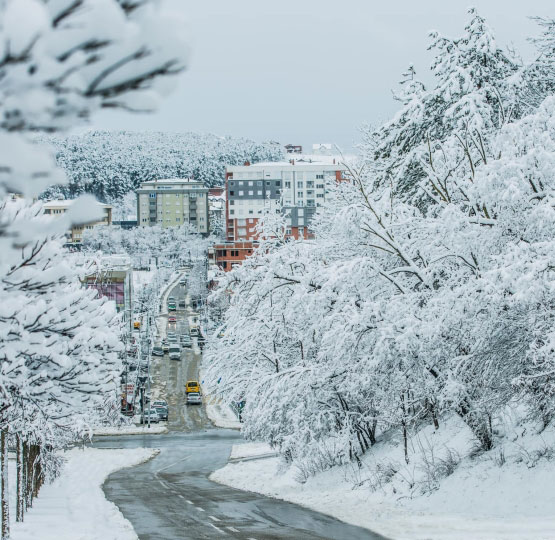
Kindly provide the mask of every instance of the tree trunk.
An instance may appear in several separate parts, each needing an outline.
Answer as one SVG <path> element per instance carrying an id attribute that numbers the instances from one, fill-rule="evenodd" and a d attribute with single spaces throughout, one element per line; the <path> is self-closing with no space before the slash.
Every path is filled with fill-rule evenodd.
<path id="1" fill-rule="evenodd" d="M 16 501 L 16 522 L 22 522 L 24 518 L 25 485 L 24 470 L 24 462 L 23 441 L 20 435 L 16 435 L 16 466 L 17 478 Z"/>
<path id="2" fill-rule="evenodd" d="M 2 540 L 6 540 L 10 537 L 9 514 L 9 502 L 8 479 L 8 429 L 5 428 L 0 431 L 0 465 L 2 477 L 1 480 L 1 512 L 2 516 L 1 531 L 1 536 Z"/>

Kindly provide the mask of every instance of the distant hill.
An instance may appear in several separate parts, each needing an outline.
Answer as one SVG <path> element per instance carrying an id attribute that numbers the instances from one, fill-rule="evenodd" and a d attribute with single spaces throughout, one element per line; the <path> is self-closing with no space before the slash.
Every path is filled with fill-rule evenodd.
<path id="1" fill-rule="evenodd" d="M 243 138 L 220 137 L 215 135 L 190 133 L 92 131 L 83 134 L 67 137 L 48 137 L 47 141 L 55 147 L 58 164 L 65 170 L 69 178 L 69 184 L 65 186 L 53 186 L 44 193 L 43 197 L 63 196 L 72 198 L 82 193 L 90 193 L 105 202 L 119 199 L 139 186 L 141 182 L 158 178 L 190 177 L 200 180 L 209 187 L 223 184 L 225 164 L 237 165 L 245 162 L 276 161 L 283 158 L 284 150 L 277 142 L 259 143 Z"/>

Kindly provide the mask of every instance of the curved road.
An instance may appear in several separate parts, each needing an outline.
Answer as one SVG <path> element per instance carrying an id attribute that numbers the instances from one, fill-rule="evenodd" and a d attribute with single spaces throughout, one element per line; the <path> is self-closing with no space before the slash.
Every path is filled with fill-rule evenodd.
<path id="1" fill-rule="evenodd" d="M 184 384 L 187 379 L 197 379 L 200 357 L 187 350 L 180 361 L 170 361 L 167 355 L 156 359 L 153 366 L 154 387 L 152 393 L 154 397 L 165 397 L 170 405 L 169 433 L 162 435 L 99 437 L 92 442 L 95 447 L 126 448 L 147 447 L 160 449 L 160 453 L 148 462 L 132 468 L 120 470 L 109 477 L 103 487 L 107 498 L 115 503 L 132 524 L 141 540 L 221 539 L 225 538 L 251 540 L 285 539 L 376 540 L 383 537 L 361 528 L 354 527 L 324 515 L 293 504 L 220 485 L 209 480 L 210 473 L 226 464 L 233 444 L 243 442 L 238 431 L 213 428 L 203 406 L 187 406 L 184 401 Z M 178 334 L 187 329 L 187 320 L 185 311 L 177 311 Z M 158 323 L 163 335 L 166 330 L 167 316 L 160 316 Z M 177 285 L 171 293 L 179 300 L 186 292 Z"/>

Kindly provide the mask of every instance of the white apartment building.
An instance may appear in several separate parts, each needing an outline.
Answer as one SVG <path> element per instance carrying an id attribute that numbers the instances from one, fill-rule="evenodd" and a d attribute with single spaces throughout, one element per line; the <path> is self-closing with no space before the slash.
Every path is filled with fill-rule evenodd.
<path id="1" fill-rule="evenodd" d="M 208 189 L 200 182 L 189 179 L 166 179 L 144 182 L 137 191 L 137 226 L 151 226 L 158 225 L 162 227 L 173 227 L 188 224 L 195 226 L 199 233 L 208 234 L 209 228 Z"/>
<path id="2" fill-rule="evenodd" d="M 323 204 L 325 199 L 326 187 L 331 182 L 341 181 L 344 177 L 346 169 L 343 165 L 339 165 L 333 157 L 321 156 L 321 159 L 292 159 L 287 162 L 278 162 L 239 166 L 229 166 L 226 170 L 226 191 L 227 197 L 226 220 L 226 238 L 227 242 L 250 240 L 254 239 L 256 224 L 265 210 L 274 211 L 281 211 L 287 216 L 288 234 L 294 237 L 308 237 L 310 221 L 317 207 Z"/>

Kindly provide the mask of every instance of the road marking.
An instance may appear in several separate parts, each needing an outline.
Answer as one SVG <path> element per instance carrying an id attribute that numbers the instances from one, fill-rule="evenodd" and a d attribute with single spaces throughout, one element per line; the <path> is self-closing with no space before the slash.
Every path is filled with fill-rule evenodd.
<path id="1" fill-rule="evenodd" d="M 217 522 L 221 521 L 219 519 L 211 515 L 207 516 L 214 521 Z"/>
<path id="2" fill-rule="evenodd" d="M 190 458 L 190 456 L 186 456 L 186 457 L 171 464 L 156 471 L 156 475 L 157 474 L 172 467 L 177 464 L 182 462 Z"/>
<path id="3" fill-rule="evenodd" d="M 236 533 L 240 532 L 239 530 L 231 526 L 228 526 L 227 529 L 231 530 L 233 532 L 238 532 Z"/>
<path id="4" fill-rule="evenodd" d="M 163 482 L 164 481 L 158 480 L 160 484 L 161 484 L 164 489 L 167 489 L 167 485 Z"/>
<path id="5" fill-rule="evenodd" d="M 209 525 L 218 531 L 222 534 L 226 534 L 223 530 L 211 523 L 208 523 L 208 525 Z"/>

